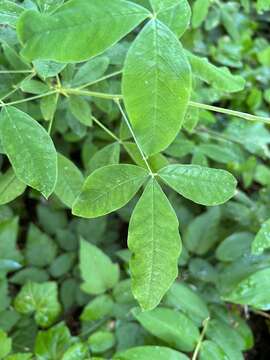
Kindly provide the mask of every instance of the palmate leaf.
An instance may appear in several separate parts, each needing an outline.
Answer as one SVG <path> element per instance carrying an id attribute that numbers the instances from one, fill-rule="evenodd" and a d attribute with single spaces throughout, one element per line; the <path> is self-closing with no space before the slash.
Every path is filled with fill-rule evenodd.
<path id="1" fill-rule="evenodd" d="M 47 198 L 54 190 L 57 178 L 57 154 L 53 143 L 50 137 L 44 128 L 39 123 L 23 112 L 14 107 L 7 107 L 1 111 L 0 122 L 0 135 L 3 147 L 11 163 L 17 178 L 22 182 L 41 192 Z"/>
<path id="2" fill-rule="evenodd" d="M 128 1 L 122 0 L 116 0 L 112 1 L 104 0 L 89 1 L 81 0 L 71 0 L 60 7 L 52 14 L 42 14 L 31 10 L 24 13 L 19 20 L 17 26 L 18 37 L 24 46 L 22 53 L 29 61 L 37 59 L 50 60 L 62 62 L 78 62 L 86 60 L 101 53 L 118 41 L 132 30 L 149 15 L 148 11 L 142 7 Z"/>
<path id="3" fill-rule="evenodd" d="M 189 99 L 191 88 L 191 71 L 183 49 L 177 38 L 166 25 L 157 20 L 152 20 L 143 29 L 130 47 L 124 67 L 122 87 L 123 91 L 124 100 L 130 120 L 138 140 L 146 154 L 149 156 L 164 150 L 174 139 L 179 131 L 183 121 Z"/>
<path id="4" fill-rule="evenodd" d="M 177 165 L 170 165 L 160 170 L 158 174 L 163 181 L 183 196 L 197 203 L 207 206 L 212 206 L 221 204 L 225 202 L 235 195 L 237 180 L 228 172 L 224 170 L 208 168 L 197 165 Z"/>
<path id="5" fill-rule="evenodd" d="M 93 172 L 86 180 L 83 186 L 81 193 L 73 205 L 73 214 L 82 217 L 89 218 L 93 218 L 105 215 L 122 207 L 128 203 L 136 193 L 146 180 L 148 176 L 148 172 L 144 169 L 134 165 L 122 164 L 117 165 L 111 165 L 100 168 Z"/>
<path id="6" fill-rule="evenodd" d="M 130 263 L 132 282 L 132 289 L 134 296 L 144 310 L 149 310 L 156 307 L 177 276 L 178 272 L 178 259 L 181 249 L 181 241 L 178 229 L 178 220 L 175 213 L 163 191 L 155 180 L 151 180 L 146 187 L 143 194 L 135 208 L 130 221 L 128 237 L 128 246 L 133 254 Z"/>

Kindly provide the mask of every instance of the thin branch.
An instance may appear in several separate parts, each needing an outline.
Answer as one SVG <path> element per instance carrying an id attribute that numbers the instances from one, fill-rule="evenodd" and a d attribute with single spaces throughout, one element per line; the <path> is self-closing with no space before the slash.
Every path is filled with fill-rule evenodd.
<path id="1" fill-rule="evenodd" d="M 66 92 L 64 93 L 70 94 L 94 97 L 110 100 L 114 100 L 122 97 L 121 95 L 104 93 L 97 92 L 84 90 L 74 89 L 65 88 L 60 90 Z"/>
<path id="2" fill-rule="evenodd" d="M 58 92 L 55 90 L 54 90 L 43 94 L 42 94 L 27 98 L 11 102 L 7 103 L 3 103 L 3 101 L 0 105 L 0 107 L 15 105 L 22 103 L 24 103 L 33 100 L 39 99 L 56 93 Z"/>
<path id="3" fill-rule="evenodd" d="M 197 344 L 194 352 L 192 358 L 192 360 L 196 360 L 198 356 L 199 352 L 201 348 L 202 343 L 207 330 L 208 324 L 210 320 L 210 317 L 209 317 L 205 319 L 203 323 L 203 328 Z"/>
<path id="4" fill-rule="evenodd" d="M 34 73 L 33 69 L 31 70 L 0 70 L 0 74 L 19 74 L 30 73 Z"/>
<path id="5" fill-rule="evenodd" d="M 113 73 L 109 74 L 108 74 L 98 79 L 88 83 L 82 85 L 77 88 L 76 89 L 80 90 L 93 85 L 100 82 L 115 76 L 122 74 L 123 70 L 120 70 Z"/>
<path id="6" fill-rule="evenodd" d="M 92 120 L 102 129 L 110 136 L 119 143 L 121 144 L 122 142 L 120 138 L 119 138 L 104 125 L 97 119 L 93 116 L 92 115 Z"/>

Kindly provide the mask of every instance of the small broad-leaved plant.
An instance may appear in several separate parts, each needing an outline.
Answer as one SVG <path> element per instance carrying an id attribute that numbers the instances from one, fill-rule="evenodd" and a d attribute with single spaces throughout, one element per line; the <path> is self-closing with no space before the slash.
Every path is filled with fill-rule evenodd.
<path id="1" fill-rule="evenodd" d="M 98 218 L 116 212 L 129 222 L 127 243 L 129 251 L 120 253 L 130 273 L 132 294 L 142 309 L 132 309 L 132 316 L 150 333 L 175 349 L 189 353 L 196 347 L 193 359 L 197 358 L 208 324 L 209 311 L 199 296 L 184 284 L 173 285 L 188 250 L 195 255 L 189 271 L 208 284 L 217 284 L 217 275 L 207 261 L 201 259 L 217 242 L 217 233 L 221 215 L 219 206 L 235 196 L 238 200 L 226 208 L 225 219 L 238 215 L 239 226 L 232 235 L 224 232 L 225 240 L 216 249 L 215 257 L 229 266 L 221 265 L 223 280 L 219 285 L 223 301 L 256 307 L 262 310 L 270 309 L 264 292 L 269 272 L 269 259 L 256 257 L 270 246 L 270 224 L 265 211 L 257 208 L 263 224 L 259 232 L 257 222 L 251 230 L 258 233 L 254 240 L 249 232 L 244 232 L 249 221 L 247 208 L 255 209 L 255 202 L 237 190 L 237 180 L 224 166 L 238 176 L 246 189 L 254 180 L 266 187 L 269 171 L 262 163 L 255 175 L 256 156 L 267 159 L 269 136 L 261 123 L 270 123 L 267 112 L 258 111 L 262 96 L 259 90 L 251 89 L 247 102 L 256 115 L 237 111 L 243 100 L 241 91 L 250 86 L 237 70 L 241 65 L 239 34 L 230 16 L 237 18 L 238 4 L 207 0 L 196 0 L 191 3 L 186 0 L 30 0 L 20 1 L 0 0 L 0 79 L 0 148 L 5 169 L 0 178 L 0 205 L 7 205 L 27 191 L 29 212 L 34 198 L 46 204 L 48 199 L 61 208 L 68 209 L 71 223 L 69 229 L 61 216 L 51 214 L 38 205 L 37 216 L 49 235 L 41 232 L 35 221 L 35 214 L 28 230 L 24 255 L 29 266 L 24 275 L 15 276 L 14 284 L 24 284 L 14 301 L 14 308 L 22 315 L 34 314 L 35 323 L 42 328 L 50 327 L 58 318 L 61 311 L 55 282 L 50 281 L 43 268 L 49 266 L 50 277 L 58 279 L 73 267 L 75 260 L 72 228 L 74 219 L 96 219 L 94 234 L 104 230 Z M 80 230 L 80 274 L 83 281 L 80 287 L 84 293 L 97 297 L 81 313 L 81 321 L 98 321 L 109 315 L 113 306 L 109 292 L 124 305 L 130 282 L 120 281 L 120 269 L 96 244 L 84 239 L 88 235 L 82 224 Z M 210 340 L 204 342 L 202 360 L 212 360 L 210 354 L 219 354 L 215 359 L 242 359 L 241 352 L 252 347 L 252 336 L 239 316 L 234 315 L 233 321 L 237 321 L 251 342 L 245 345 L 237 332 L 232 336 L 229 326 L 214 318 L 207 333 Z M 40 360 L 49 359 L 44 347 L 61 337 L 50 359 L 87 359 L 89 354 L 84 344 L 77 343 L 64 324 L 60 323 L 49 330 L 38 334 L 35 353 Z M 0 290 L 7 294 L 6 279 L 2 281 L 1 274 L 19 270 L 23 261 L 15 246 L 18 229 L 18 219 L 1 213 L 0 238 L 12 254 L 0 263 Z M 188 359 L 185 355 L 168 348 L 147 346 L 115 356 L 116 360 L 149 359 Z M 215 29 L 220 22 L 234 43 L 224 36 L 218 43 L 216 51 L 207 44 L 217 62 L 237 69 L 234 75 L 227 66 L 217 66 L 196 53 L 206 53 L 199 28 L 204 24 L 207 31 Z M 115 345 L 110 333 L 101 331 L 88 339 L 103 353 Z M 221 134 L 207 126 L 214 123 L 212 113 L 230 117 L 236 122 Z M 269 0 L 259 0 L 255 3 L 240 1 L 245 13 L 256 10 L 261 13 L 270 9 Z M 258 41 L 254 49 L 260 49 L 258 57 L 262 67 L 268 67 L 270 52 L 263 41 Z M 0 331 L 0 339 L 7 348 L 0 349 L 0 359 L 10 353 L 11 343 L 5 332 Z M 255 257 L 248 260 L 247 273 L 242 273 L 246 259 L 235 264 L 249 245 Z M 56 236 L 65 253 L 56 258 L 57 249 L 50 235 Z M 194 204 L 196 219 L 181 205 L 190 201 Z M 233 110 L 226 107 L 232 93 L 238 93 Z M 66 279 L 65 294 L 75 286 L 72 279 Z M 243 42 L 247 49 L 251 48 L 248 30 L 242 30 L 247 34 Z M 244 75 L 251 83 L 255 75 L 247 69 Z M 246 120 L 253 121 L 252 128 L 241 127 Z M 219 349 L 228 338 L 228 352 Z M 192 37 L 197 39 L 198 49 L 192 49 Z M 245 23 L 239 14 L 237 25 L 245 27 Z M 212 137 L 220 139 L 221 143 L 207 143 Z M 185 156 L 191 154 L 193 163 L 188 163 Z M 184 134 L 199 138 L 191 142 Z M 211 208 L 199 215 L 203 205 Z M 185 236 L 183 249 L 180 235 L 183 231 Z M 243 156 L 242 145 L 251 156 Z M 270 103 L 269 90 L 263 97 Z M 210 167 L 208 159 L 216 163 L 217 167 Z M 170 307 L 179 308 L 184 312 L 174 312 Z M 197 328 L 204 325 L 201 337 Z M 213 106 L 221 100 L 224 107 Z M 166 306 L 156 308 L 163 300 Z M 79 304 L 85 304 L 81 294 Z M 7 245 L 6 238 L 10 238 L 11 245 Z M 26 355 L 17 359 L 31 359 Z M 236 250 L 231 252 L 232 243 Z M 115 226 L 113 216 L 110 221 Z"/>

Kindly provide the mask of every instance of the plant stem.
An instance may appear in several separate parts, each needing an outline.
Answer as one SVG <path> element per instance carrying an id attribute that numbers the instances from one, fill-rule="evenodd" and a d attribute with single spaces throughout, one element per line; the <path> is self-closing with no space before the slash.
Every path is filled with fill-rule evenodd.
<path id="1" fill-rule="evenodd" d="M 245 119 L 245 120 L 254 121 L 259 121 L 263 122 L 267 124 L 270 124 L 270 118 L 267 118 L 253 115 L 246 113 L 228 109 L 214 106 L 196 102 L 190 101 L 189 106 L 212 111 L 214 112 L 221 113 L 234 116 Z"/>
<path id="2" fill-rule="evenodd" d="M 54 119 L 54 113 L 53 115 L 49 122 L 48 131 L 49 136 L 51 133 L 52 128 Z M 58 102 L 59 96 L 59 92 L 57 92 L 56 97 L 56 107 Z"/>
<path id="3" fill-rule="evenodd" d="M 89 91 L 85 90 L 73 89 L 65 88 L 61 90 L 65 92 L 65 93 L 70 94 L 78 95 L 95 97 L 109 100 L 113 100 L 117 99 L 121 97 L 121 95 L 104 93 Z"/>
<path id="4" fill-rule="evenodd" d="M 192 360 L 196 360 L 198 356 L 200 350 L 204 337 L 207 330 L 208 325 L 210 318 L 210 316 L 203 321 L 203 328 L 196 347 L 192 357 Z"/>
<path id="5" fill-rule="evenodd" d="M 109 74 L 108 74 L 98 79 L 88 83 L 82 85 L 77 88 L 76 89 L 80 90 L 93 85 L 100 82 L 110 78 L 121 74 L 123 70 L 120 70 L 113 73 Z"/>
<path id="6" fill-rule="evenodd" d="M 57 93 L 57 92 L 58 91 L 55 90 L 42 94 L 27 98 L 11 102 L 7 103 L 4 103 L 0 104 L 0 107 L 9 106 L 18 104 L 26 102 L 37 99 L 41 98 Z"/>
<path id="7" fill-rule="evenodd" d="M 23 81 L 28 80 L 29 80 L 34 77 L 35 73 L 31 73 L 31 74 L 25 77 L 25 78 L 15 85 L 13 85 L 14 87 L 15 88 L 1 98 L 1 100 L 4 100 L 16 92 L 20 87 L 20 85 Z"/>
<path id="8" fill-rule="evenodd" d="M 115 99 L 115 103 L 116 103 L 120 111 L 127 126 L 134 140 L 141 155 L 152 178 L 154 175 L 145 155 L 138 141 L 136 136 L 128 119 L 120 103 L 119 99 Z"/>
<path id="9" fill-rule="evenodd" d="M 262 311 L 256 310 L 252 310 L 252 312 L 256 314 L 264 317 L 268 319 L 269 321 L 270 319 L 270 314 L 267 313 Z"/>
<path id="10" fill-rule="evenodd" d="M 30 73 L 34 73 L 34 71 L 32 70 L 0 70 L 0 74 L 19 74 Z"/>
<path id="11" fill-rule="evenodd" d="M 122 142 L 120 138 L 119 138 L 105 126 L 97 119 L 93 116 L 92 117 L 93 121 L 102 129 L 110 136 L 119 143 L 121 144 Z"/>

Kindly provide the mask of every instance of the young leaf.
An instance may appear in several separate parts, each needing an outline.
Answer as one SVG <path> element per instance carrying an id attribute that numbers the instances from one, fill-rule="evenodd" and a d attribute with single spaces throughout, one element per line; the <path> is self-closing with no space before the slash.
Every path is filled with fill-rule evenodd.
<path id="1" fill-rule="evenodd" d="M 139 360 L 137 359 L 144 360 L 154 359 L 157 360 L 188 360 L 187 356 L 172 349 L 166 347 L 160 346 L 142 346 L 138 347 L 134 347 L 132 348 L 116 354 L 113 358 L 113 360 Z"/>
<path id="2" fill-rule="evenodd" d="M 245 79 L 238 75 L 232 75 L 228 68 L 224 67 L 218 67 L 210 63 L 207 58 L 202 58 L 192 54 L 188 51 L 185 51 L 192 68 L 192 74 L 202 80 L 206 82 L 212 86 L 216 89 L 226 92 L 237 92 L 243 90 L 245 86 Z"/>
<path id="3" fill-rule="evenodd" d="M 133 254 L 130 263 L 132 282 L 132 289 L 134 296 L 138 301 L 144 310 L 151 310 L 157 306 L 166 292 L 170 288 L 178 273 L 178 259 L 181 249 L 181 241 L 178 228 L 178 220 L 175 213 L 163 191 L 155 180 L 151 180 L 148 184 L 143 194 L 135 208 L 130 221 L 128 237 L 128 244 L 129 248 Z"/>
<path id="4" fill-rule="evenodd" d="M 24 183 L 38 190 L 47 198 L 54 190 L 57 178 L 57 154 L 53 142 L 48 134 L 42 126 L 28 115 L 14 107 L 9 107 L 2 110 L 1 114 L 0 129 L 0 133 L 2 144 L 18 179 Z"/>
<path id="5" fill-rule="evenodd" d="M 22 314 L 27 314 L 35 312 L 35 322 L 42 327 L 47 327 L 53 324 L 59 315 L 61 308 L 57 298 L 57 287 L 56 283 L 52 282 L 47 282 L 40 284 L 28 282 L 21 290 L 15 299 L 14 305 L 16 310 L 17 311 Z"/>
<path id="6" fill-rule="evenodd" d="M 187 0 L 150 0 L 150 2 L 155 14 L 159 20 L 165 24 L 176 34 L 178 38 L 185 32 L 189 25 L 191 17 L 191 10 L 189 4 Z"/>
<path id="7" fill-rule="evenodd" d="M 12 201 L 19 196 L 25 191 L 26 185 L 19 180 L 17 178 L 12 168 L 9 168 L 5 173 L 0 175 L 0 205 L 3 205 L 8 203 Z"/>
<path id="8" fill-rule="evenodd" d="M 124 67 L 123 80 L 123 89 L 124 101 L 134 130 L 140 144 L 147 155 L 151 155 L 159 152 L 167 147 L 171 143 L 178 133 L 183 122 L 191 90 L 191 71 L 182 47 L 175 35 L 163 24 L 157 20 L 151 20 L 144 28 L 130 47 Z"/>
<path id="9" fill-rule="evenodd" d="M 252 253 L 258 255 L 260 255 L 266 249 L 270 248 L 270 219 L 267 220 L 267 221 L 262 224 L 261 228 L 257 234 L 252 244 Z"/>
<path id="10" fill-rule="evenodd" d="M 148 175 L 147 171 L 135 165 L 120 164 L 118 165 L 111 165 L 100 168 L 93 172 L 86 180 L 83 186 L 81 193 L 75 202 L 72 210 L 74 215 L 87 218 L 93 218 L 105 215 L 122 207 L 128 203 L 147 179 Z"/>
<path id="11" fill-rule="evenodd" d="M 150 14 L 146 9 L 128 1 L 120 0 L 109 1 L 105 0 L 94 1 L 76 0 L 71 0 L 60 7 L 52 14 L 41 14 L 35 11 L 30 10 L 25 12 L 20 18 L 17 24 L 17 29 L 18 37 L 25 47 L 22 51 L 23 56 L 31 61 L 35 59 L 53 60 L 61 62 L 78 62 L 86 60 L 101 53 L 121 39 L 133 29 Z"/>
<path id="12" fill-rule="evenodd" d="M 193 350 L 199 338 L 199 333 L 198 329 L 192 321 L 185 315 L 179 311 L 177 311 L 170 309 L 160 307 L 155 310 L 144 312 L 133 311 L 133 314 L 143 327 L 152 334 L 158 338 L 165 342 L 172 347 L 176 349 L 184 351 L 189 352 Z"/>
<path id="13" fill-rule="evenodd" d="M 158 173 L 161 179 L 181 195 L 199 204 L 207 206 L 212 206 L 224 203 L 225 202 L 235 195 L 237 181 L 229 172 L 222 170 L 203 167 L 196 165 L 177 165 L 170 165 L 162 169 Z"/>
<path id="14" fill-rule="evenodd" d="M 206 18 L 207 17 L 209 8 L 211 4 L 211 0 L 195 0 L 192 11 L 192 27 L 194 28 L 198 28 L 203 22 Z"/>
<path id="15" fill-rule="evenodd" d="M 112 288 L 118 282 L 119 278 L 119 268 L 117 264 L 113 264 L 108 256 L 102 252 L 99 248 L 89 243 L 84 240 L 81 240 L 80 247 L 80 269 L 82 277 L 84 281 L 82 285 L 82 289 L 86 292 L 90 294 L 102 294 L 107 290 Z"/>
<path id="16" fill-rule="evenodd" d="M 90 60 L 81 66 L 75 75 L 73 80 L 72 81 L 72 85 L 75 86 L 79 86 L 83 84 L 92 82 L 98 79 L 104 74 L 108 67 L 110 63 L 110 59 L 106 56 L 100 56 Z"/>
<path id="17" fill-rule="evenodd" d="M 37 95 L 45 93 L 49 91 L 50 91 L 50 87 L 46 84 L 38 80 L 25 80 L 21 82 L 20 89 L 24 92 L 33 94 L 37 94 Z"/>
<path id="18" fill-rule="evenodd" d="M 58 176 L 57 183 L 55 189 L 55 193 L 60 200 L 67 206 L 71 208 L 82 188 L 84 179 L 82 174 L 75 164 L 63 155 L 58 152 Z"/>

